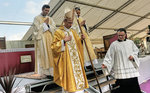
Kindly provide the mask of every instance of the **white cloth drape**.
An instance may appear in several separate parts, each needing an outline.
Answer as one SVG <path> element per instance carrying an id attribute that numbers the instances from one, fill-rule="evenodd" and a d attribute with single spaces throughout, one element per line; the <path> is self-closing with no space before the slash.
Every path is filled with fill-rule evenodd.
<path id="1" fill-rule="evenodd" d="M 139 75 L 138 69 L 139 65 L 139 60 L 137 56 L 138 54 L 138 49 L 134 43 L 133 42 L 133 41 L 127 39 L 127 40 L 122 42 L 116 41 L 115 41 L 111 44 L 109 49 L 108 50 L 103 62 L 103 64 L 107 66 L 108 71 L 110 74 L 111 69 L 114 73 L 114 77 L 117 79 L 122 79 L 127 78 L 138 77 Z M 130 55 L 134 57 L 134 62 L 129 60 L 129 57 Z"/>

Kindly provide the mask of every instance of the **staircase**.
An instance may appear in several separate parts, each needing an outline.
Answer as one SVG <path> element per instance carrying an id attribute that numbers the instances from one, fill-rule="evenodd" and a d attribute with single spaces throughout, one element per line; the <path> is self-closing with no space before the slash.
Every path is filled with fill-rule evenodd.
<path id="1" fill-rule="evenodd" d="M 89 89 L 93 89 L 96 91 L 94 92 L 90 92 L 89 90 L 89 93 L 110 93 L 110 91 L 114 89 L 113 87 L 112 89 L 112 84 L 115 84 L 115 80 L 116 81 L 113 76 L 109 75 L 105 76 L 102 71 L 101 68 L 97 68 L 96 71 L 97 76 L 100 86 L 102 92 L 99 91 L 99 89 L 98 85 L 96 81 L 96 78 L 93 71 L 86 72 L 87 77 L 89 84 L 91 88 Z M 102 87 L 106 87 L 104 86 L 109 86 L 109 90 L 105 92 L 103 92 L 103 91 Z"/>
<path id="2" fill-rule="evenodd" d="M 115 82 L 115 80 L 111 75 L 105 76 L 102 71 L 101 68 L 96 68 L 95 70 L 97 75 L 100 86 L 102 92 L 100 92 L 96 81 L 95 75 L 93 71 L 90 71 L 86 72 L 87 77 L 89 85 L 89 88 L 87 89 L 85 89 L 85 93 L 106 93 L 110 93 L 110 90 L 112 90 L 112 84 L 116 83 Z M 54 80 L 49 79 L 45 79 L 47 80 L 44 80 L 30 84 L 26 85 L 26 88 L 27 92 L 33 92 L 37 93 L 35 92 L 46 93 L 62 93 L 61 90 L 62 92 L 62 88 L 57 85 L 52 81 Z M 103 91 L 103 89 L 102 88 L 106 86 L 108 86 L 108 91 L 104 92 Z"/>

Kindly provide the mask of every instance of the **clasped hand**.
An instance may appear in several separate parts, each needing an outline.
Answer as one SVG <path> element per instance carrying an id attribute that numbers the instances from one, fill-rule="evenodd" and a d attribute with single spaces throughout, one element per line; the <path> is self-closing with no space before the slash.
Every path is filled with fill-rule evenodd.
<path id="1" fill-rule="evenodd" d="M 67 36 L 67 34 L 64 39 L 65 42 L 71 41 L 72 37 L 71 35 Z"/>
<path id="2" fill-rule="evenodd" d="M 49 22 L 49 18 L 48 18 L 43 22 L 46 23 L 48 26 Z"/>

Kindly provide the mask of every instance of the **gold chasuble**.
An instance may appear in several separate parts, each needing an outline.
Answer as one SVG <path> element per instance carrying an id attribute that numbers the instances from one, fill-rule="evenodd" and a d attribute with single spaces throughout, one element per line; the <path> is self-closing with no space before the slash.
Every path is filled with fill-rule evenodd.
<path id="1" fill-rule="evenodd" d="M 43 74 L 50 75 L 50 72 L 52 76 L 53 70 L 51 73 L 49 69 L 53 67 L 53 57 L 52 53 L 51 44 L 53 39 L 53 35 L 55 27 L 55 23 L 54 23 L 53 19 L 48 16 L 45 16 L 45 17 L 41 15 L 37 16 L 36 16 L 33 23 L 34 27 L 34 31 L 35 30 L 33 34 L 34 35 L 33 38 L 35 42 L 35 72 L 42 75 Z M 44 22 L 48 17 L 49 19 L 49 28 L 50 26 L 49 30 L 45 31 L 44 32 L 44 28 L 43 24 Z"/>
<path id="2" fill-rule="evenodd" d="M 91 56 L 92 61 L 96 59 L 97 59 L 95 53 L 93 49 L 92 44 L 88 35 L 84 27 L 85 26 L 81 26 L 81 28 L 85 37 L 85 42 L 86 42 L 88 50 L 89 50 L 90 58 Z M 84 55 L 84 62 L 87 63 L 85 62 L 90 62 L 90 61 L 87 51 L 85 44 L 85 43 L 83 43 L 83 47 L 84 51 L 83 49 Z M 76 19 L 74 19 L 73 27 L 77 32 L 80 36 L 81 35 L 81 31 L 80 30 Z M 78 18 L 80 25 L 83 20 L 83 18 L 80 17 Z M 95 61 L 95 63 L 96 63 L 96 62 Z"/>
<path id="3" fill-rule="evenodd" d="M 83 48 L 80 37 L 78 35 L 74 30 L 70 28 L 71 29 L 66 30 L 65 27 L 59 27 L 61 28 L 57 29 L 54 35 L 54 39 L 51 47 L 53 52 L 54 60 L 54 82 L 60 86 L 64 88 L 64 90 L 70 92 L 74 92 L 78 91 L 83 90 L 86 88 L 88 88 L 88 83 L 84 69 L 83 54 L 82 56 L 81 52 Z M 63 40 L 65 37 L 65 35 L 71 35 L 72 37 L 71 41 L 66 42 L 64 46 L 63 44 L 64 44 Z"/>

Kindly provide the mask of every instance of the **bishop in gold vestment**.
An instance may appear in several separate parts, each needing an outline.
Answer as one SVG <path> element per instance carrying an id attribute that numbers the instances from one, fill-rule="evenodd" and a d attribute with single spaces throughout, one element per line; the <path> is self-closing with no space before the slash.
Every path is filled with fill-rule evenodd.
<path id="1" fill-rule="evenodd" d="M 53 35 L 55 27 L 55 23 L 54 23 L 53 19 L 48 16 L 47 15 L 49 11 L 50 8 L 49 7 L 46 7 L 42 8 L 42 13 L 39 15 L 35 17 L 33 24 L 34 29 L 33 36 L 35 43 L 35 72 L 40 75 L 44 75 L 42 74 L 48 75 L 52 75 L 53 77 L 53 57 L 51 48 L 51 44 L 53 39 Z"/>
<path id="2" fill-rule="evenodd" d="M 65 91 L 73 93 L 79 93 L 77 92 L 82 91 L 86 88 L 88 88 L 88 83 L 84 69 L 84 65 L 83 56 L 82 52 L 81 52 L 83 48 L 82 44 L 81 39 L 76 32 L 72 29 L 71 28 L 72 24 L 72 20 L 70 18 L 66 18 L 64 21 L 64 26 L 61 27 L 55 31 L 54 35 L 54 39 L 51 47 L 53 52 L 54 60 L 54 82 L 63 88 Z M 83 91 L 82 93 L 84 93 Z"/>

